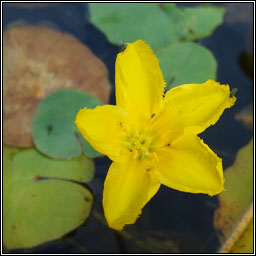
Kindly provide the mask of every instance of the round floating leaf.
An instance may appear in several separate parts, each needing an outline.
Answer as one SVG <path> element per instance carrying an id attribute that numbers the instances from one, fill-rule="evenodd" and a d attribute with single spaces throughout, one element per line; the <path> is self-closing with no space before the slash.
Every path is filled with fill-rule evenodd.
<path id="1" fill-rule="evenodd" d="M 83 148 L 84 155 L 94 156 L 92 146 L 86 144 L 75 125 L 74 122 L 77 112 L 84 107 L 93 108 L 98 105 L 103 104 L 97 98 L 93 96 L 80 91 L 72 90 L 60 90 L 51 94 L 42 101 L 38 107 L 33 121 L 32 134 L 37 149 L 48 156 L 59 159 L 76 157 L 80 155 Z M 85 147 L 84 144 L 88 146 Z"/>
<path id="2" fill-rule="evenodd" d="M 186 18 L 186 23 L 188 27 L 189 33 L 187 37 L 189 39 L 193 39 L 193 40 L 205 37 L 211 35 L 216 27 L 220 25 L 223 21 L 223 17 L 225 12 L 225 8 L 221 7 L 209 6 L 201 6 L 203 7 L 193 8 L 184 8 L 184 15 Z"/>
<path id="3" fill-rule="evenodd" d="M 245 230 L 241 235 L 236 243 L 235 243 L 230 252 L 232 254 L 250 254 L 248 253 L 253 254 L 254 249 L 254 229 L 253 220 L 252 218 L 250 222 L 248 225 Z"/>
<path id="4" fill-rule="evenodd" d="M 91 158 L 95 158 L 102 155 L 102 154 L 98 152 L 84 139 L 83 138 L 81 134 L 79 134 L 81 138 L 82 144 L 82 152 L 87 156 Z"/>
<path id="5" fill-rule="evenodd" d="M 3 168 L 4 170 L 9 169 L 10 164 L 14 155 L 18 152 L 19 152 L 19 149 L 16 148 L 3 146 Z"/>
<path id="6" fill-rule="evenodd" d="M 59 89 L 77 89 L 93 95 L 101 99 L 104 103 L 108 103 L 111 89 L 111 86 L 108 80 L 108 72 L 106 67 L 100 59 L 95 56 L 89 48 L 74 37 L 68 34 L 60 32 L 50 28 L 56 25 L 41 21 L 35 26 L 29 25 L 12 27 L 4 31 L 3 36 L 3 61 L 4 65 L 3 74 L 3 109 L 4 113 L 3 132 L 3 140 L 6 145 L 17 147 L 34 147 L 32 136 L 32 121 L 37 107 L 41 100 L 51 93 Z"/>
<path id="7" fill-rule="evenodd" d="M 188 83 L 202 83 L 209 79 L 215 79 L 216 77 L 217 64 L 215 59 L 212 53 L 204 47 L 195 43 L 189 42 L 184 42 L 182 43 L 177 43 L 163 48 L 156 51 L 156 54 L 160 62 L 160 66 L 163 72 L 165 80 L 167 84 L 167 90 L 175 86 Z"/>
<path id="8" fill-rule="evenodd" d="M 3 171 L 3 235 L 4 245 L 9 249 L 32 247 L 60 237 L 81 225 L 87 218 L 90 212 L 93 200 L 93 196 L 89 190 L 73 181 L 81 182 L 90 180 L 94 171 L 93 161 L 82 157 L 77 159 L 69 160 L 54 160 L 43 156 L 33 149 L 20 151 L 20 152 L 8 148 L 4 148 L 3 157 L 5 163 Z"/>
<path id="9" fill-rule="evenodd" d="M 244 222 L 246 225 L 248 218 L 244 218 L 249 215 L 244 213 L 249 212 L 253 216 L 253 173 L 253 139 L 249 143 L 238 151 L 236 159 L 233 165 L 227 169 L 224 173 L 225 179 L 225 190 L 219 196 L 220 207 L 216 210 L 214 216 L 214 225 L 218 232 L 219 241 L 223 242 L 233 235 L 233 232 L 237 231 L 238 233 L 244 231 L 243 229 L 239 230 L 233 228 L 236 226 L 244 227 Z M 242 225 L 238 224 L 242 223 Z"/>
<path id="10" fill-rule="evenodd" d="M 177 41 L 176 34 L 172 25 L 171 27 L 167 16 L 156 4 L 146 3 L 106 3 L 91 3 L 90 6 L 92 24 L 94 25 L 105 34 L 109 41 L 114 44 L 119 45 L 123 42 L 132 42 L 141 39 L 145 40 L 153 49 L 157 49 L 161 47 Z"/>
<path id="11" fill-rule="evenodd" d="M 162 6 L 162 10 L 166 13 L 171 23 L 175 28 L 177 34 L 180 40 L 194 40 L 202 38 L 211 35 L 216 27 L 220 25 L 223 21 L 223 17 L 225 12 L 225 8 L 221 7 L 211 6 L 202 6 L 198 7 L 178 8 L 175 4 L 171 3 L 167 3 Z"/>

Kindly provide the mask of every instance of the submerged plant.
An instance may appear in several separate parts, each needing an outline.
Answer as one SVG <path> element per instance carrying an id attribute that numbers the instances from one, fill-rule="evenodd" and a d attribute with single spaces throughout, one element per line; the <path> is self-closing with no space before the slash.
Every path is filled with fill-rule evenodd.
<path id="1" fill-rule="evenodd" d="M 142 39 L 135 42 L 127 44 L 127 48 L 118 54 L 116 62 L 116 106 L 110 105 L 98 106 L 94 109 L 84 108 L 78 112 L 75 123 L 86 140 L 98 151 L 108 156 L 113 162 L 110 167 L 104 184 L 103 201 L 104 212 L 108 224 L 112 229 L 120 230 L 127 224 L 133 224 L 136 220 L 145 204 L 155 195 L 161 184 L 177 190 L 193 193 L 203 193 L 213 195 L 220 193 L 223 189 L 224 180 L 223 176 L 222 161 L 197 135 L 216 122 L 225 110 L 233 105 L 236 99 L 231 93 L 228 85 L 221 85 L 217 82 L 210 80 L 202 84 L 187 84 L 179 86 L 170 90 L 164 95 L 165 83 L 159 65 L 158 60 L 148 45 Z"/>

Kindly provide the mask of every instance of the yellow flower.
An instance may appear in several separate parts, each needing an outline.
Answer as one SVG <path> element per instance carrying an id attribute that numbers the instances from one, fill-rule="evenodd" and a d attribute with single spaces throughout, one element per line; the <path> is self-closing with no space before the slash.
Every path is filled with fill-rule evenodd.
<path id="1" fill-rule="evenodd" d="M 161 184 L 177 190 L 193 193 L 205 193 L 211 196 L 220 193 L 223 189 L 224 180 L 223 176 L 222 161 L 197 135 L 216 122 L 226 108 L 232 107 L 236 99 L 231 93 L 228 85 L 221 85 L 213 80 L 209 80 L 202 84 L 185 84 L 169 90 L 163 98 L 165 84 L 157 59 L 151 49 L 145 42 L 139 40 L 133 43 L 127 44 L 126 50 L 118 54 L 116 62 L 116 106 L 111 105 L 99 106 L 94 109 L 84 108 L 78 112 L 75 123 L 86 140 L 98 151 L 108 156 L 113 162 L 110 167 L 104 184 L 103 201 L 104 213 L 109 226 L 114 229 L 120 230 L 127 224 L 133 224 L 136 220 L 145 204 L 155 195 Z"/>

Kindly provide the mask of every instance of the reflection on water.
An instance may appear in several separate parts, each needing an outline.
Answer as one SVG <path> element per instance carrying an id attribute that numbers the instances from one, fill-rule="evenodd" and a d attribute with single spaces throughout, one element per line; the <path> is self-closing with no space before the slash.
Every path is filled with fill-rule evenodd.
<path id="1" fill-rule="evenodd" d="M 144 209 L 142 215 L 135 225 L 129 226 L 119 235 L 108 228 L 105 224 L 101 203 L 103 184 L 110 162 L 106 157 L 96 159 L 96 175 L 93 181 L 89 184 L 94 192 L 95 200 L 93 211 L 86 223 L 76 230 L 59 240 L 42 245 L 32 249 L 14 251 L 20 253 L 116 253 L 120 252 L 133 253 L 210 253 L 216 251 L 220 246 L 213 225 L 213 219 L 214 209 L 218 207 L 218 198 L 204 195 L 197 195 L 179 192 L 162 186 L 160 190 Z M 217 124 L 208 128 L 206 132 L 200 135 L 204 140 L 223 160 L 224 168 L 231 165 L 239 148 L 247 144 L 252 136 L 252 131 L 248 129 L 241 123 L 235 120 L 234 115 L 253 101 L 253 84 L 252 77 L 253 69 L 252 54 L 253 50 L 252 39 L 252 22 L 253 4 L 241 4 L 244 8 L 235 4 L 227 4 L 227 14 L 224 24 L 217 29 L 213 35 L 199 42 L 212 51 L 218 62 L 218 72 L 217 81 L 230 84 L 231 88 L 238 88 L 237 102 L 233 108 L 225 112 L 225 117 L 221 118 Z M 74 4 L 59 4 L 49 7 L 30 9 L 17 8 L 13 6 L 3 5 L 3 23 L 5 29 L 11 22 L 19 20 L 32 24 L 46 24 L 72 34 L 83 42 L 99 57 L 103 60 L 109 70 L 111 82 L 114 86 L 114 64 L 118 48 L 109 44 L 103 34 L 101 33 L 89 23 L 89 15 L 87 5 L 78 3 Z M 115 104 L 114 90 L 111 97 L 111 104 Z"/>

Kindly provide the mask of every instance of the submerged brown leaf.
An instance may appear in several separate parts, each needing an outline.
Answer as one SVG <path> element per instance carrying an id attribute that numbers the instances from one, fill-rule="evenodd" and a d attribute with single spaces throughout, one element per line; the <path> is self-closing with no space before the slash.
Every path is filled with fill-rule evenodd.
<path id="1" fill-rule="evenodd" d="M 252 103 L 246 106 L 241 110 L 237 113 L 235 115 L 235 119 L 243 123 L 248 129 L 253 130 L 253 105 Z"/>
<path id="2" fill-rule="evenodd" d="M 104 103 L 108 103 L 111 87 L 108 78 L 108 73 L 106 68 L 102 61 L 98 58 L 83 44 L 73 36 L 56 31 L 47 27 L 37 26 L 21 26 L 8 29 L 4 32 L 3 39 L 3 80 L 4 124 L 3 128 L 4 134 L 4 143 L 8 145 L 19 147 L 28 147 L 33 146 L 33 141 L 31 135 L 31 123 L 38 103 L 49 94 L 54 91 L 61 88 L 73 88 L 81 90 L 91 94 L 101 99 Z"/>

